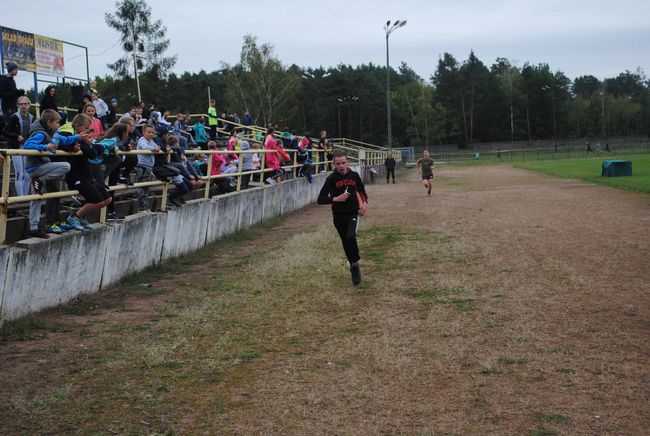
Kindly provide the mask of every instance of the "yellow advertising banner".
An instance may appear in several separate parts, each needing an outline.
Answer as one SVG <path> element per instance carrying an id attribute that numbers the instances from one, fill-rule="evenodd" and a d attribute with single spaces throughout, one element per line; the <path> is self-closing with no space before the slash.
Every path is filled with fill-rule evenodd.
<path id="1" fill-rule="evenodd" d="M 60 77 L 65 77 L 63 47 L 63 42 L 59 40 L 50 38 L 35 34 L 34 39 L 36 66 L 36 73 Z"/>
<path id="2" fill-rule="evenodd" d="M 24 32 L 10 28 L 2 27 L 1 34 L 3 58 L 5 62 L 10 61 L 14 62 L 18 65 L 19 69 L 34 72 L 36 71 L 36 66 L 34 42 L 34 35 L 30 33 Z"/>

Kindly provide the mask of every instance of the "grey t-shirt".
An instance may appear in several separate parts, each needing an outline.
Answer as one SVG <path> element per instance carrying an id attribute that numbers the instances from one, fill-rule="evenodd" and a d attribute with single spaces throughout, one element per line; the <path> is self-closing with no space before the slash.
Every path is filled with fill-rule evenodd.
<path id="1" fill-rule="evenodd" d="M 432 169 L 434 165 L 434 161 L 432 159 L 428 158 L 421 158 L 417 163 L 421 168 L 423 177 L 424 176 L 431 176 L 433 175 L 433 171 Z"/>

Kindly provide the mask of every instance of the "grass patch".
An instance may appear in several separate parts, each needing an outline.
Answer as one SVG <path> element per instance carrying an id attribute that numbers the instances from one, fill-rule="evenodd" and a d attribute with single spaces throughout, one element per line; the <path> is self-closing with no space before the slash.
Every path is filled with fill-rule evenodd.
<path id="1" fill-rule="evenodd" d="M 542 161 L 519 163 L 515 164 L 515 167 L 532 170 L 565 178 L 576 178 L 603 185 L 629 190 L 644 192 L 650 192 L 650 156 L 610 156 L 602 155 L 597 158 L 562 160 Z M 633 176 L 625 177 L 606 177 L 600 176 L 602 161 L 608 159 L 620 159 L 632 161 L 633 172 Z"/>
<path id="2" fill-rule="evenodd" d="M 543 428 L 538 428 L 530 432 L 530 436 L 553 436 L 557 435 L 557 433 L 551 430 L 550 430 Z"/>
<path id="3" fill-rule="evenodd" d="M 361 251 L 364 257 L 372 261 L 377 264 L 383 264 L 389 260 L 396 260 L 398 257 L 395 252 L 395 248 L 398 244 L 425 241 L 430 244 L 437 243 L 447 243 L 452 238 L 428 233 L 421 231 L 410 231 L 397 227 L 384 227 L 376 226 L 365 230 L 361 239 Z"/>
<path id="4" fill-rule="evenodd" d="M 501 368 L 497 366 L 489 366 L 481 369 L 481 374 L 486 375 L 498 375 L 503 373 L 501 372 L 503 372 Z"/>
<path id="5" fill-rule="evenodd" d="M 548 413 L 538 413 L 536 416 L 537 419 L 544 422 L 561 423 L 566 422 L 569 418 L 565 416 L 560 414 Z"/>
<path id="6" fill-rule="evenodd" d="M 0 338 L 8 340 L 18 340 L 20 341 L 40 339 L 46 337 L 48 332 L 69 332 L 73 330 L 73 327 L 67 324 L 59 323 L 46 322 L 33 315 L 28 316 L 17 320 L 5 322 L 0 328 Z"/>
<path id="7" fill-rule="evenodd" d="M 529 362 L 530 360 L 526 358 L 516 358 L 507 356 L 503 356 L 498 359 L 498 363 L 501 365 L 511 365 L 524 364 Z"/>

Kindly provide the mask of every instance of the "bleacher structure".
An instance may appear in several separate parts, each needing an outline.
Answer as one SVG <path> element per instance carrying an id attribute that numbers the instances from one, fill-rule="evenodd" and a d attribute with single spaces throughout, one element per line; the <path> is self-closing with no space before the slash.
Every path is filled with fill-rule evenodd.
<path id="1" fill-rule="evenodd" d="M 0 139 L 0 159 L 2 159 L 2 186 L 0 198 L 0 244 L 10 244 L 23 239 L 28 233 L 29 201 L 56 199 L 60 199 L 60 210 L 63 217 L 67 216 L 78 207 L 77 191 L 66 190 L 62 181 L 62 191 L 35 195 L 16 196 L 12 160 L 13 155 L 38 155 L 51 156 L 51 153 L 32 150 L 10 149 Z M 149 204 L 151 211 L 164 211 L 168 209 L 167 194 L 170 189 L 175 189 L 174 185 L 164 181 L 152 181 L 130 184 L 119 184 L 109 187 L 114 194 L 114 208 L 119 214 L 127 216 L 138 212 L 136 194 L 137 188 L 150 187 Z M 206 181 L 205 188 L 187 193 L 186 198 L 209 198 L 223 193 L 211 182 L 221 178 L 236 178 L 236 191 L 241 191 L 241 176 L 249 174 L 258 181 L 251 181 L 250 187 L 258 186 L 264 179 L 263 174 L 269 170 L 265 168 L 265 155 L 270 151 L 262 149 L 247 151 L 235 151 L 186 149 L 188 157 L 197 154 L 207 155 L 237 153 L 259 153 L 261 162 L 260 170 L 243 171 L 241 158 L 237 173 L 211 175 L 212 159 L 208 159 L 207 175 L 202 177 Z M 384 147 L 346 138 L 333 138 L 334 148 L 345 150 L 353 166 L 361 173 L 362 177 L 367 178 L 371 167 L 381 172 L 388 149 Z M 223 119 L 219 119 L 222 126 L 227 125 L 245 132 L 243 139 L 252 143 L 263 143 L 258 139 L 260 132 L 263 136 L 266 132 L 264 128 L 257 126 L 247 126 Z M 296 178 L 302 164 L 298 163 L 296 150 L 286 149 L 292 158 L 292 162 L 285 162 L 284 169 L 288 179 Z M 325 169 L 330 162 L 320 160 L 321 156 L 315 147 L 312 151 L 312 159 L 316 174 Z M 93 223 L 106 223 L 106 207 L 88 219 Z M 219 142 L 227 141 L 229 133 L 225 128 L 218 128 Z M 121 152 L 117 154 L 150 154 L 159 152 L 137 150 Z M 396 162 L 401 163 L 401 154 L 395 150 L 394 155 Z M 58 151 L 55 156 L 67 156 L 72 154 Z M 208 117 L 204 114 L 193 114 L 193 118 Z M 283 132 L 276 132 L 279 139 Z M 60 110 L 70 111 L 69 107 Z"/>

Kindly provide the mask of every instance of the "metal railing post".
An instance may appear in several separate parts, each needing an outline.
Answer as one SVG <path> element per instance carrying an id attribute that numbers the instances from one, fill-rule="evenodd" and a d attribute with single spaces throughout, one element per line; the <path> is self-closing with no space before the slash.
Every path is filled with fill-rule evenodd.
<path id="1" fill-rule="evenodd" d="M 4 199 L 2 206 L 1 204 L 0 219 L 0 245 L 5 244 L 6 240 L 7 223 L 8 219 L 9 206 L 8 202 L 11 171 L 11 157 L 8 155 L 3 155 L 3 166 L 2 181 L 1 194 Z"/>
<path id="2" fill-rule="evenodd" d="M 100 209 L 100 213 L 99 222 L 101 224 L 105 224 L 106 222 L 107 209 L 106 206 Z M 104 179 L 104 182 L 107 187 L 109 183 L 109 178 L 107 175 Z M 115 199 L 111 195 L 112 200 Z"/>
<path id="3" fill-rule="evenodd" d="M 212 154 L 207 154 L 208 158 L 207 170 L 206 171 L 207 182 L 205 186 L 204 197 L 205 198 L 209 198 L 211 183 L 212 160 Z"/>
<path id="4" fill-rule="evenodd" d="M 263 186 L 265 181 L 264 178 L 264 173 L 265 167 L 266 153 L 262 152 L 261 154 L 260 167 L 260 182 Z"/>
<path id="5" fill-rule="evenodd" d="M 238 167 L 237 187 L 236 189 L 238 193 L 241 191 L 241 182 L 243 167 L 243 154 L 241 153 L 239 154 Z"/>
<path id="6" fill-rule="evenodd" d="M 165 212 L 167 205 L 167 200 L 168 188 L 169 182 L 164 181 L 166 182 L 163 182 L 163 186 L 161 202 L 161 211 Z M 169 152 L 166 152 L 166 162 L 169 163 L 170 161 L 170 157 Z"/>

